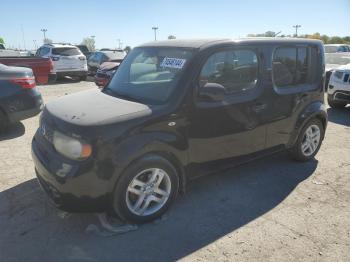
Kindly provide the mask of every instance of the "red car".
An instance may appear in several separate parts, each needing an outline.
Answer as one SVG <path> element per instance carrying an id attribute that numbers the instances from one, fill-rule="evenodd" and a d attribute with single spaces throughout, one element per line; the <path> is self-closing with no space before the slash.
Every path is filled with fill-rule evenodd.
<path id="1" fill-rule="evenodd" d="M 33 57 L 0 57 L 0 64 L 3 64 L 9 66 L 24 67 L 31 68 L 32 70 L 37 84 L 47 84 L 48 82 L 56 80 L 56 74 L 53 70 L 53 64 L 51 59 L 49 58 Z"/>

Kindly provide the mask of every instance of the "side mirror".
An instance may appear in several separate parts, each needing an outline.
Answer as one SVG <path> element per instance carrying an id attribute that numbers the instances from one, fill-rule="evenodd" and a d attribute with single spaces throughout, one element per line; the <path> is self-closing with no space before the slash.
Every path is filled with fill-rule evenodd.
<path id="1" fill-rule="evenodd" d="M 200 90 L 199 94 L 201 98 L 206 99 L 204 100 L 217 101 L 215 102 L 223 101 L 225 97 L 225 87 L 220 84 L 214 83 L 206 83 Z"/>

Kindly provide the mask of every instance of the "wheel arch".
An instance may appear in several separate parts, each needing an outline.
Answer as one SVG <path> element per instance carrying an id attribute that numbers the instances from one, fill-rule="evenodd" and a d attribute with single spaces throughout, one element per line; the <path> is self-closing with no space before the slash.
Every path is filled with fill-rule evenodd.
<path id="1" fill-rule="evenodd" d="M 298 138 L 299 135 L 304 126 L 312 119 L 316 119 L 320 120 L 323 126 L 324 130 L 324 134 L 326 130 L 328 122 L 328 118 L 327 111 L 326 107 L 324 103 L 320 101 L 318 101 L 308 105 L 298 116 L 295 126 L 290 139 L 287 145 L 287 148 L 293 147 Z M 323 134 L 322 141 L 324 137 L 325 136 Z"/>

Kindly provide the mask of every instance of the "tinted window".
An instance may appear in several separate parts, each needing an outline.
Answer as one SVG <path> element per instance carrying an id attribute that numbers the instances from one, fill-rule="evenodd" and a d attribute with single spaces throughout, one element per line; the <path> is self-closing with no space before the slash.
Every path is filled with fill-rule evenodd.
<path id="1" fill-rule="evenodd" d="M 149 104 L 162 104 L 169 98 L 177 86 L 177 83 L 189 61 L 192 56 L 193 52 L 191 49 L 179 48 L 144 47 L 133 49 L 120 66 L 107 88 L 105 88 L 106 92 L 110 91 L 117 96 L 125 97 L 128 99 L 132 99 Z"/>
<path id="2" fill-rule="evenodd" d="M 255 87 L 257 81 L 258 63 L 256 54 L 250 50 L 234 50 L 230 51 L 225 51 L 216 53 L 210 56 L 201 71 L 199 81 L 200 86 L 203 86 L 208 83 L 215 83 L 220 84 L 225 87 L 227 93 L 229 94 L 241 92 Z"/>
<path id="3" fill-rule="evenodd" d="M 316 81 L 318 65 L 317 67 L 318 59 L 318 53 L 316 48 L 306 47 L 284 47 L 276 49 L 273 60 L 273 78 L 274 82 L 277 87 L 285 87 L 306 84 L 310 84 Z"/>
<path id="4" fill-rule="evenodd" d="M 80 55 L 82 54 L 78 48 L 74 47 L 62 47 L 58 48 L 54 48 L 52 49 L 52 53 L 53 55 L 70 56 Z"/>

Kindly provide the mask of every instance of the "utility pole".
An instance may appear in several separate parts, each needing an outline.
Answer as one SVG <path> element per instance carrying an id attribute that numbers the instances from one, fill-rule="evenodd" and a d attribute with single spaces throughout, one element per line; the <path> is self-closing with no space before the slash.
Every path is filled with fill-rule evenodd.
<path id="1" fill-rule="evenodd" d="M 298 25 L 293 25 L 293 26 L 295 29 L 295 37 L 299 36 L 298 35 L 298 29 L 299 27 L 300 29 L 301 25 L 296 24 Z"/>
<path id="2" fill-rule="evenodd" d="M 24 32 L 23 26 L 21 23 L 22 40 L 23 40 L 24 50 L 26 50 L 26 46 Z"/>
<path id="3" fill-rule="evenodd" d="M 33 40 L 35 51 L 37 49 L 37 45 L 36 40 Z"/>
<path id="4" fill-rule="evenodd" d="M 49 30 L 45 29 L 41 29 L 41 30 L 43 33 L 44 39 L 44 43 L 46 39 L 46 32 Z"/>
<path id="5" fill-rule="evenodd" d="M 152 27 L 152 30 L 154 30 L 154 40 L 157 41 L 157 33 L 158 27 Z"/>
<path id="6" fill-rule="evenodd" d="M 118 44 L 118 48 L 121 49 L 121 40 L 119 39 L 117 39 Z"/>

